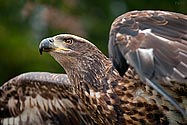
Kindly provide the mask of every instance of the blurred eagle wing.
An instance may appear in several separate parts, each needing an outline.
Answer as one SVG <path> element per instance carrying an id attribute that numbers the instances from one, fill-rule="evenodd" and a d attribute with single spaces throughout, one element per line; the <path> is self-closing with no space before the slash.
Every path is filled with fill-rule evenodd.
<path id="1" fill-rule="evenodd" d="M 167 86 L 174 87 L 174 83 L 176 82 L 185 88 L 184 92 L 187 88 L 187 16 L 182 14 L 170 12 L 162 11 L 134 11 L 126 13 L 116 18 L 111 27 L 109 42 L 109 55 L 112 60 L 114 65 L 119 72 L 121 76 L 125 74 L 128 65 L 134 67 L 137 72 L 142 80 L 143 81 L 149 83 L 152 87 L 158 91 L 177 107 L 180 111 L 184 113 L 175 100 L 171 96 L 170 91 L 166 91 L 163 86 Z M 175 91 L 178 89 L 172 89 Z M 185 95 L 185 93 L 182 94 Z"/>
<path id="2" fill-rule="evenodd" d="M 2 125 L 6 125 L 10 124 L 13 125 L 28 124 L 26 125 L 37 124 L 41 125 L 52 124 L 59 125 L 64 124 L 71 125 L 79 123 L 80 124 L 86 124 L 91 123 L 84 106 L 79 101 L 76 95 L 74 95 L 73 89 L 73 85 L 69 81 L 67 75 L 63 74 L 58 74 L 42 72 L 31 72 L 29 73 L 25 73 L 18 76 L 10 80 L 0 87 L 0 121 Z"/>

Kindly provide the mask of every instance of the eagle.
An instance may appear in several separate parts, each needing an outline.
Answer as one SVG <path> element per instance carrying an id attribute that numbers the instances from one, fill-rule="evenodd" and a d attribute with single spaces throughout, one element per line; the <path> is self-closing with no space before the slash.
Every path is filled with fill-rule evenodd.
<path id="1" fill-rule="evenodd" d="M 84 38 L 70 34 L 62 34 L 47 38 L 42 40 L 39 46 L 40 53 L 47 52 L 64 68 L 66 74 L 58 74 L 43 72 L 32 72 L 22 74 L 10 80 L 0 87 L 0 123 L 3 125 L 16 125 L 25 124 L 30 125 L 34 124 L 45 125 L 72 125 L 76 124 L 83 125 L 103 125 L 107 124 L 116 125 L 127 125 L 134 124 L 139 125 L 143 124 L 158 125 L 183 125 L 187 124 L 187 16 L 182 14 L 172 12 L 144 10 L 145 11 L 134 11 L 128 12 L 116 18 L 112 24 L 109 37 L 109 59 L 93 44 Z"/>

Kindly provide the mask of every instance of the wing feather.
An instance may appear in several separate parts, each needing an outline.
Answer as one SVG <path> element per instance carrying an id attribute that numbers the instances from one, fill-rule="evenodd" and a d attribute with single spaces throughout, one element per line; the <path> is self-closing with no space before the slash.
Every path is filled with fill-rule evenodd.
<path id="1" fill-rule="evenodd" d="M 127 65 L 122 63 L 125 59 L 129 65 L 133 66 L 144 82 L 148 81 L 152 82 L 152 87 L 157 90 L 168 95 L 166 98 L 171 101 L 176 102 L 175 99 L 180 94 L 175 91 L 182 87 L 187 88 L 187 16 L 182 14 L 172 12 L 160 11 L 148 11 L 134 11 L 126 13 L 116 18 L 111 27 L 109 42 L 109 55 L 112 60 L 114 65 L 119 72 L 121 76 L 125 73 L 126 69 L 123 67 Z M 163 86 L 168 86 L 177 88 L 173 89 L 172 88 L 172 92 L 169 89 L 165 90 Z M 159 88 L 153 86 L 159 86 L 163 87 L 162 90 L 158 90 Z M 187 96 L 183 94 L 186 100 Z M 177 83 L 180 85 L 173 85 Z M 182 110 L 177 107 L 181 112 Z M 172 95 L 171 93 L 176 93 Z"/>
<path id="2" fill-rule="evenodd" d="M 176 77 L 172 74 L 177 70 L 173 70 L 173 67 L 180 71 L 178 68 L 182 66 L 180 62 L 183 62 L 183 68 L 187 68 L 184 66 L 187 65 L 187 58 L 185 58 L 187 55 L 187 16 L 181 14 L 169 12 L 157 11 L 134 11 L 125 14 L 117 18 L 114 22 L 111 28 L 109 44 L 109 55 L 113 58 L 113 62 L 118 64 L 120 59 L 116 58 L 120 53 L 128 61 L 129 61 L 127 57 L 124 56 L 129 53 L 133 53 L 137 51 L 135 50 L 142 49 L 153 49 L 153 55 L 152 55 L 154 59 L 152 63 L 154 65 L 152 70 L 155 72 L 154 78 L 158 76 L 163 78 L 165 77 L 169 77 L 173 80 L 181 80 L 187 82 L 187 77 L 185 74 L 187 73 L 187 69 L 183 69 L 182 73 L 181 78 Z M 162 71 L 159 70 L 159 66 L 163 67 Z M 143 55 L 141 58 L 142 61 L 145 60 Z M 121 67 L 123 66 L 116 65 L 116 67 Z M 133 62 L 138 66 L 137 62 Z M 132 62 L 128 63 L 131 65 Z M 167 65 L 167 67 L 164 66 Z"/>
<path id="3" fill-rule="evenodd" d="M 58 125 L 65 124 L 69 125 L 78 124 L 92 124 L 91 119 L 86 109 L 82 103 L 78 101 L 78 96 L 74 95 L 73 86 L 69 81 L 67 75 L 63 74 L 59 74 L 40 72 L 32 72 L 28 73 L 22 74 L 10 80 L 0 87 L 0 122 L 2 125 L 6 125 L 10 124 L 13 125 L 28 124 L 26 125 L 37 124 L 41 125 L 52 124 Z"/>

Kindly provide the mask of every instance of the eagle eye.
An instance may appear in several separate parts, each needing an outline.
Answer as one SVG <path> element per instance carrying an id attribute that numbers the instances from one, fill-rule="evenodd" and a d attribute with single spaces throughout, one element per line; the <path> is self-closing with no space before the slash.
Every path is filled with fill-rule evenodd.
<path id="1" fill-rule="evenodd" d="M 64 39 L 64 42 L 69 45 L 72 45 L 73 43 L 73 39 Z"/>

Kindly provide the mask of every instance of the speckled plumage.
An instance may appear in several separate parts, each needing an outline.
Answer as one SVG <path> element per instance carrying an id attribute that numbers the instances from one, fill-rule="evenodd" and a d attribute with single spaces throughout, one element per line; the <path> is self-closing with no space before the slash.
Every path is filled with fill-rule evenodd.
<path id="1" fill-rule="evenodd" d="M 134 11 L 126 13 L 123 15 L 116 18 L 111 27 L 109 42 L 109 55 L 112 59 L 113 63 L 115 67 L 119 72 L 121 76 L 125 73 L 129 65 L 133 66 L 133 67 L 140 76 L 141 80 L 147 83 L 156 90 L 169 101 L 186 117 L 186 100 L 187 96 L 185 91 L 187 87 L 187 16 L 182 14 L 172 12 L 162 11 L 155 11 L 147 10 L 145 11 Z"/>
<path id="2" fill-rule="evenodd" d="M 0 124 L 5 125 L 36 125 L 34 124 L 41 125 L 60 125 L 64 124 L 69 125 L 77 124 L 84 125 L 89 121 L 90 124 L 94 124 L 93 123 L 87 113 L 87 109 L 79 100 L 78 96 L 74 94 L 73 86 L 69 81 L 66 74 L 58 74 L 42 72 L 32 72 L 28 73 L 24 73 L 10 80 L 3 85 L 0 89 Z"/>
<path id="3" fill-rule="evenodd" d="M 3 85 L 0 89 L 0 113 L 5 115 L 0 116 L 1 123 L 6 124 L 11 121 L 12 124 L 19 124 L 20 121 L 25 121 L 20 124 L 40 124 L 59 125 L 64 124 L 68 125 L 79 124 L 95 124 L 104 125 L 108 124 L 115 125 L 172 125 L 186 125 L 187 98 L 186 95 L 187 85 L 185 77 L 177 78 L 170 73 L 171 66 L 163 70 L 165 72 L 161 73 L 157 62 L 154 67 L 147 65 L 145 56 L 148 52 L 148 57 L 161 59 L 159 60 L 162 66 L 163 62 L 173 65 L 172 63 L 162 60 L 159 55 L 153 55 L 152 51 L 146 51 L 149 47 L 138 44 L 146 41 L 141 41 L 141 37 L 136 37 L 136 32 L 140 29 L 134 23 L 131 19 L 135 19 L 139 16 L 145 16 L 145 21 L 156 19 L 158 22 L 156 23 L 150 21 L 153 26 L 146 26 L 144 30 L 153 28 L 155 32 L 157 24 L 162 18 L 170 20 L 177 20 L 176 13 L 165 12 L 161 11 L 134 11 L 123 15 L 116 19 L 113 24 L 110 35 L 109 51 L 112 61 L 109 59 L 94 45 L 87 40 L 77 36 L 68 34 L 62 34 L 49 38 L 43 40 L 40 44 L 40 52 L 49 52 L 55 59 L 65 70 L 67 75 L 44 73 L 38 73 L 24 74 L 14 78 Z M 182 39 L 182 46 L 175 42 L 174 48 L 178 48 L 179 52 L 182 52 L 184 57 L 187 56 L 186 41 L 186 34 L 185 36 L 176 39 Z M 162 89 L 174 100 L 169 100 L 158 90 L 146 83 L 146 79 L 153 81 L 155 85 L 160 85 Z M 145 61 L 146 65 L 141 65 L 132 59 L 136 59 L 135 54 L 130 54 L 137 50 L 141 61 Z M 155 50 L 156 42 L 164 43 L 165 38 L 158 38 L 152 46 Z M 186 58 L 175 58 L 177 62 L 182 62 L 186 63 Z M 150 33 L 150 29 L 140 33 L 139 34 L 145 35 L 146 33 Z M 184 64 L 182 72 L 185 74 L 187 70 Z M 186 16 L 178 14 L 185 22 Z M 162 36 L 169 36 L 163 32 L 160 32 Z M 133 39 L 137 39 L 136 44 L 133 45 Z M 171 56 L 167 55 L 169 53 L 163 53 L 168 57 L 169 61 Z M 130 48 L 123 43 L 129 42 Z M 167 25 L 162 20 L 159 24 Z M 175 15 L 167 18 L 169 13 Z M 163 48 L 156 47 L 157 50 L 163 50 Z M 185 34 L 187 30 L 185 29 L 181 31 Z M 168 52 L 174 52 L 171 48 Z M 176 105 L 172 104 L 175 99 Z M 145 39 L 148 44 L 150 40 Z M 142 46 L 144 47 L 145 51 L 142 51 Z M 141 68 L 137 66 L 147 66 Z M 151 70 L 155 70 L 156 75 Z M 137 30 L 133 29 L 135 25 Z M 149 37 L 154 39 L 154 36 Z M 119 48 L 115 48 L 117 45 Z M 21 120 L 26 118 L 26 120 Z"/>

